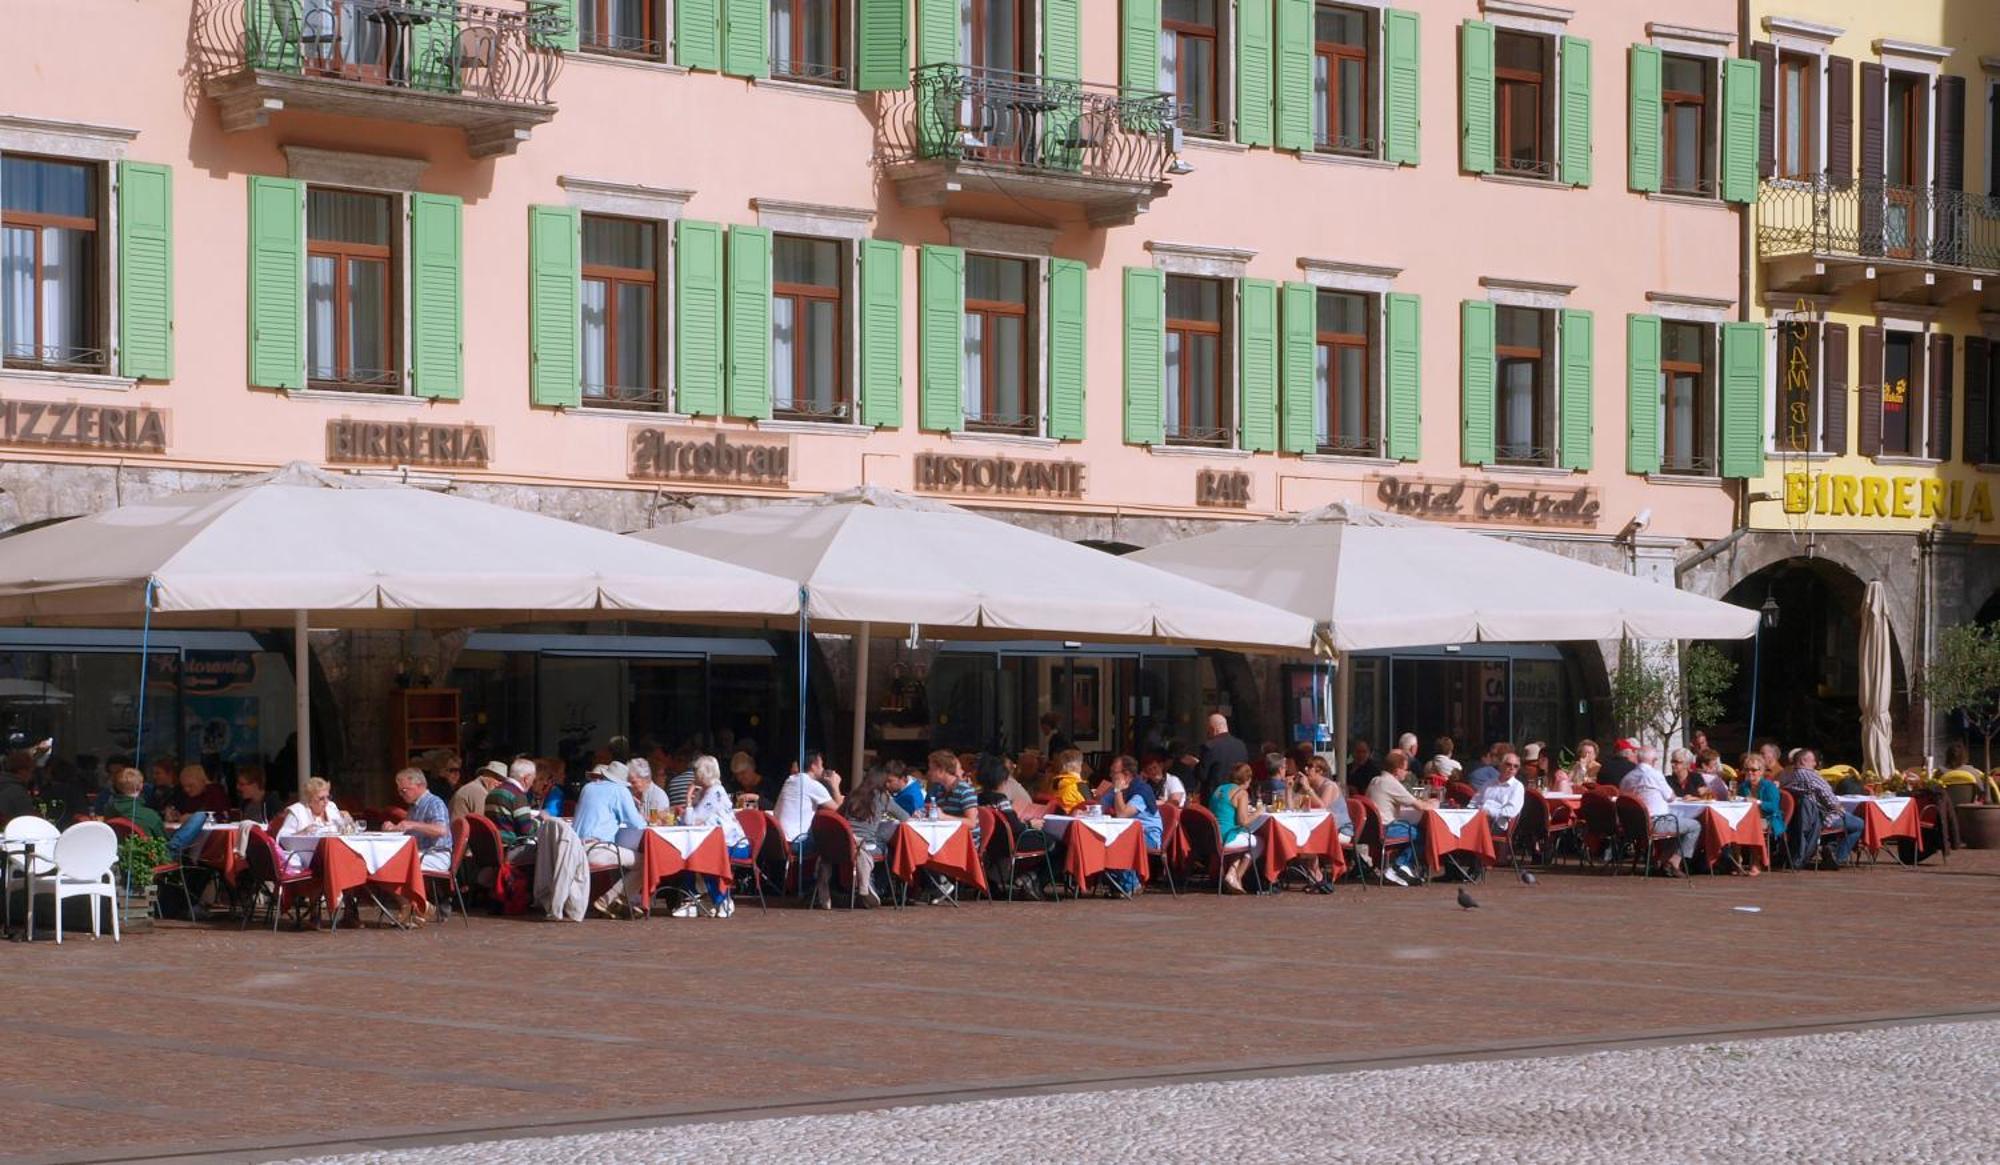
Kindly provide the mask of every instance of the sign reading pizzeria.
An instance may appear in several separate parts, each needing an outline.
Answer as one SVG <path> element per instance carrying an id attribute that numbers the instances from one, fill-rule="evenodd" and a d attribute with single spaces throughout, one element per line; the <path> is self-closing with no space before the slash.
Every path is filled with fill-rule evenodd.
<path id="1" fill-rule="evenodd" d="M 1217 470 L 1205 469 L 1198 472 L 1196 484 L 1196 504 L 1201 507 L 1242 509 L 1249 506 L 1251 492 L 1251 480 L 1249 474 L 1240 470 Z"/>
<path id="2" fill-rule="evenodd" d="M 1084 497 L 1085 465 L 1077 461 L 1020 460 L 1003 456 L 967 456 L 924 453 L 915 456 L 915 487 L 918 491 L 998 497 L 1073 500 Z"/>
<path id="3" fill-rule="evenodd" d="M 640 480 L 783 487 L 790 483 L 791 447 L 789 438 L 718 432 L 704 433 L 639 426 L 631 430 L 628 477 Z"/>
<path id="4" fill-rule="evenodd" d="M 447 425 L 411 421 L 392 422 L 340 418 L 327 421 L 327 461 L 331 464 L 401 466 L 484 469 L 489 465 L 493 437 L 488 427 L 469 424 Z"/>
<path id="5" fill-rule="evenodd" d="M 167 440 L 167 410 L 145 407 L 84 405 L 71 402 L 43 402 L 12 400 L 0 402 L 0 444 L 135 453 L 164 453 Z"/>
<path id="6" fill-rule="evenodd" d="M 1539 486 L 1466 479 L 1446 480 L 1385 476 L 1377 479 L 1377 499 L 1383 508 L 1395 514 L 1435 521 L 1512 523 L 1548 527 L 1595 527 L 1602 509 L 1594 487 L 1550 489 Z"/>

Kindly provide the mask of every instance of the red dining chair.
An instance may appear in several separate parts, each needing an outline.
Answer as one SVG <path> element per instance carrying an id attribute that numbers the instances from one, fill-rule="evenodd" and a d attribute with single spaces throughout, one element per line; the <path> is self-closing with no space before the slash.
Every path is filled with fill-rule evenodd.
<path id="1" fill-rule="evenodd" d="M 448 868 L 444 871 L 423 870 L 423 877 L 428 895 L 439 905 L 441 914 L 447 903 L 455 902 L 463 925 L 469 926 L 469 915 L 466 910 L 458 873 L 467 854 L 470 832 L 469 817 L 461 817 L 449 823 L 452 843 Z M 444 884 L 442 894 L 430 888 L 439 881 Z"/>
<path id="2" fill-rule="evenodd" d="M 859 887 L 855 856 L 859 843 L 848 820 L 837 812 L 823 809 L 815 813 L 808 830 L 815 862 L 830 869 L 832 889 L 837 891 L 844 882 L 848 892 L 850 909 L 855 908 Z M 802 893 L 807 893 L 803 868 L 799 887 Z"/>
<path id="3" fill-rule="evenodd" d="M 1043 886 L 1053 885 L 1056 880 L 1051 839 L 1040 827 L 1029 826 L 1016 835 L 1003 819 L 997 829 L 990 828 L 982 817 L 982 827 L 991 829 L 986 835 L 989 871 L 998 870 L 1006 880 L 1008 901 L 1013 902 L 1021 865 L 1040 864 Z M 1040 890 L 1031 890 L 1031 896 L 1040 897 Z M 1057 901 L 1058 897 L 1050 896 L 1048 901 Z M 989 899 L 991 895 L 991 882 L 989 878 Z"/>
<path id="4" fill-rule="evenodd" d="M 301 871 L 289 870 L 279 853 L 275 840 L 266 832 L 251 830 L 249 836 L 246 858 L 246 881 L 248 890 L 241 926 L 246 929 L 255 911 L 257 897 L 265 897 L 269 903 L 274 934 L 279 920 L 289 907 L 294 908 L 295 924 L 303 930 L 304 909 L 297 909 L 301 901 L 315 908 L 322 894 L 317 866 Z"/>
<path id="5" fill-rule="evenodd" d="M 746 873 L 761 910 L 768 911 L 764 888 L 767 879 L 760 862 L 765 853 L 770 817 L 761 810 L 745 808 L 736 811 L 737 819 L 748 843 L 749 856 L 744 858 L 730 857 L 731 876 L 740 886 Z"/>
<path id="6" fill-rule="evenodd" d="M 1445 800 L 1448 806 L 1461 808 L 1469 806 L 1478 793 L 1469 783 L 1461 781 L 1450 781 L 1446 787 Z"/>
<path id="7" fill-rule="evenodd" d="M 1169 802 L 1160 802 L 1158 808 L 1162 824 L 1160 845 L 1147 847 L 1150 876 L 1154 862 L 1166 880 L 1171 896 L 1178 897 L 1173 875 L 1173 857 L 1181 825 L 1182 807 Z"/>
<path id="8" fill-rule="evenodd" d="M 1349 801 L 1350 817 L 1354 824 L 1354 846 L 1357 852 L 1357 869 L 1359 849 L 1365 847 L 1369 850 L 1378 885 L 1386 887 L 1388 870 L 1398 852 L 1415 846 L 1415 838 L 1386 839 L 1383 819 L 1373 802 L 1364 797 L 1350 797 Z M 1365 872 L 1360 875 L 1365 882 Z"/>
<path id="9" fill-rule="evenodd" d="M 1223 876 L 1228 858 L 1247 852 L 1249 845 L 1241 841 L 1225 850 L 1221 837 L 1218 819 L 1206 808 L 1192 803 L 1184 808 L 1180 818 L 1180 836 L 1184 840 L 1191 863 L 1206 869 L 1216 882 L 1216 892 L 1220 895 L 1224 890 Z M 1253 861 L 1250 865 L 1253 879 L 1261 876 Z"/>

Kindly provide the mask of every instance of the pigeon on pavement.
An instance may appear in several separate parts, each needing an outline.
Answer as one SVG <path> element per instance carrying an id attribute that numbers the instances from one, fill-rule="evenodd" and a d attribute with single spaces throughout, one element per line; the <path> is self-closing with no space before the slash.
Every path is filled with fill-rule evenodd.
<path id="1" fill-rule="evenodd" d="M 1536 885 L 1538 881 L 1537 877 L 1531 872 L 1523 869 L 1519 874 L 1520 881 L 1524 884 L 1530 886 Z"/>
<path id="2" fill-rule="evenodd" d="M 1457 892 L 1457 904 L 1462 908 L 1468 910 L 1479 908 L 1479 904 L 1461 887 Z"/>

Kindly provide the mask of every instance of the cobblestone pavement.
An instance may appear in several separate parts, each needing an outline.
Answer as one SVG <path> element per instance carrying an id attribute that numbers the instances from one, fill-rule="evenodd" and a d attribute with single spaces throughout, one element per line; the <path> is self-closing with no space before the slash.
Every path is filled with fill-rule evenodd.
<path id="1" fill-rule="evenodd" d="M 1215 1161 L 1440 1163 L 1610 1160 L 1698 1162 L 1967 1162 L 2000 1160 L 2000 1101 L 1987 1084 L 2000 1069 L 2000 1022 L 1895 1027 L 1803 1037 L 1699 1044 L 1537 1059 L 1424 1065 L 1405 1069 L 1018 1098 L 818 1116 L 689 1125 L 299 1159 L 291 1165 L 444 1165 L 505 1162 L 949 1161 L 962 1165 L 1012 1165 L 1023 1160 L 1102 1163 Z"/>

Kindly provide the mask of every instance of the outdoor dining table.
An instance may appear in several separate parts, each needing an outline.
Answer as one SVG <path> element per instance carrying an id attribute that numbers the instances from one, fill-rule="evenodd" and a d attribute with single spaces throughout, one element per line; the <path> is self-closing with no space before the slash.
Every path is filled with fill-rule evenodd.
<path id="1" fill-rule="evenodd" d="M 1906 838 L 1916 845 L 1920 844 L 1920 817 L 1913 798 L 1905 796 L 1866 796 L 1844 795 L 1836 798 L 1847 811 L 1860 817 L 1864 825 L 1862 844 L 1871 854 L 1879 853 L 1890 838 Z"/>
<path id="2" fill-rule="evenodd" d="M 235 887 L 240 874 L 247 868 L 248 829 L 257 827 L 253 824 L 245 822 L 225 823 L 210 822 L 202 827 L 202 839 L 196 851 L 195 862 L 219 871 L 226 886 Z"/>
<path id="3" fill-rule="evenodd" d="M 1293 862 L 1303 858 L 1318 858 L 1327 864 L 1323 874 L 1329 879 L 1337 879 L 1345 870 L 1343 848 L 1333 815 L 1326 810 L 1282 810 L 1266 813 L 1255 822 L 1253 830 L 1262 840 L 1261 871 L 1266 885 L 1275 885 L 1279 877 Z"/>
<path id="4" fill-rule="evenodd" d="M 1766 827 L 1757 801 L 1725 801 L 1675 800 L 1668 807 L 1677 817 L 1697 821 L 1701 827 L 1700 845 L 1711 870 L 1719 862 L 1724 848 L 1732 844 L 1756 852 L 1758 867 L 1769 869 L 1769 857 Z"/>
<path id="5" fill-rule="evenodd" d="M 1042 828 L 1063 844 L 1063 869 L 1080 891 L 1087 886 L 1090 878 L 1110 870 L 1131 870 L 1143 881 L 1147 870 L 1147 851 L 1144 832 L 1136 819 L 1105 816 L 1073 816 L 1050 814 L 1043 819 Z"/>
<path id="6" fill-rule="evenodd" d="M 1449 808 L 1426 804 L 1421 810 L 1404 809 L 1399 814 L 1400 819 L 1422 825 L 1422 846 L 1427 870 L 1434 876 L 1442 872 L 1445 856 L 1454 853 L 1469 853 L 1489 863 L 1496 861 L 1490 826 L 1483 811 L 1470 808 Z"/>
<path id="7" fill-rule="evenodd" d="M 34 938 L 34 902 L 29 874 L 35 869 L 39 853 L 44 849 L 53 853 L 55 839 L 0 839 L 0 882 L 4 882 L 6 889 L 4 904 L 0 904 L 0 920 L 4 920 L 7 937 L 32 942 Z M 13 881 L 6 867 L 18 859 L 21 868 L 23 890 L 28 896 L 25 918 L 25 934 L 17 933 L 12 925 L 11 914 Z"/>
<path id="8" fill-rule="evenodd" d="M 726 885 L 733 881 L 729 857 L 721 828 L 715 825 L 656 826 L 636 831 L 637 865 L 642 906 L 649 915 L 654 894 L 667 879 L 686 872 L 718 878 Z"/>
<path id="9" fill-rule="evenodd" d="M 967 820 L 956 817 L 920 818 L 913 817 L 900 822 L 890 846 L 889 869 L 892 877 L 906 885 L 912 885 L 921 871 L 931 871 L 971 885 L 982 893 L 987 889 L 983 869 Z"/>
<path id="10" fill-rule="evenodd" d="M 419 851 L 411 834 L 383 832 L 366 832 L 354 834 L 324 834 L 294 833 L 278 838 L 278 845 L 289 854 L 297 854 L 318 867 L 328 903 L 336 918 L 343 898 L 350 890 L 365 889 L 387 916 L 388 912 L 376 891 L 382 889 L 392 891 L 421 911 L 428 905 Z"/>

